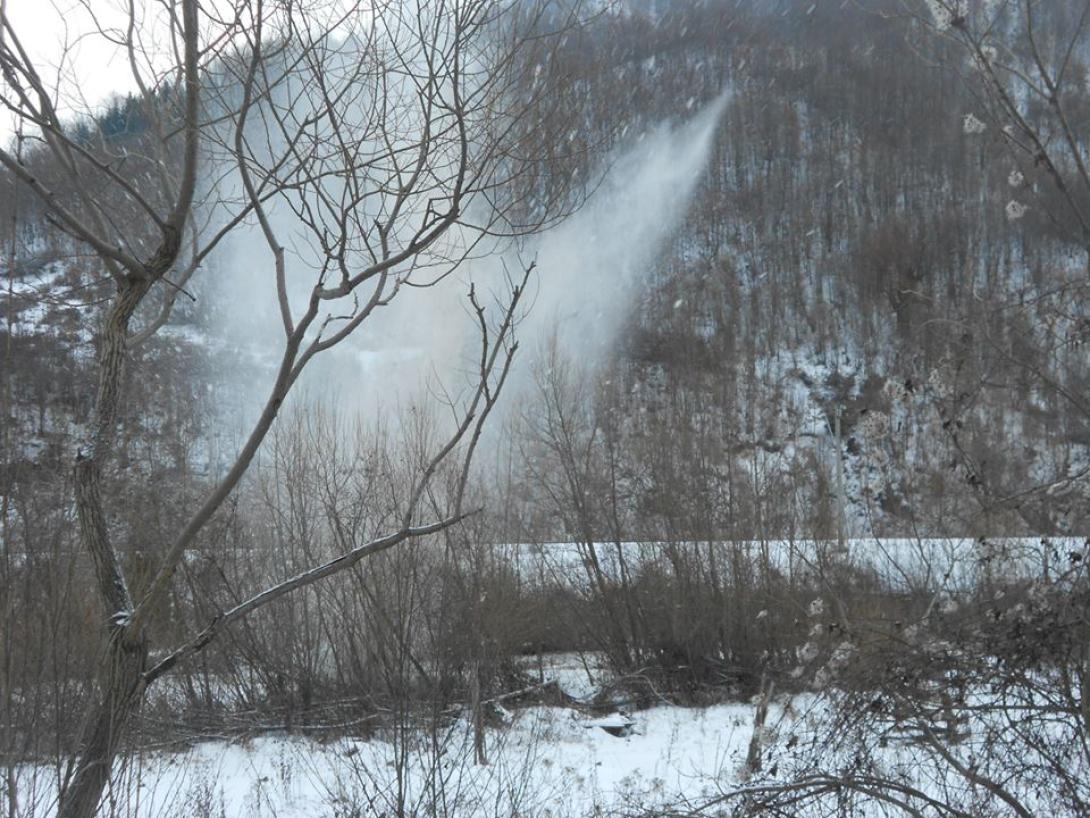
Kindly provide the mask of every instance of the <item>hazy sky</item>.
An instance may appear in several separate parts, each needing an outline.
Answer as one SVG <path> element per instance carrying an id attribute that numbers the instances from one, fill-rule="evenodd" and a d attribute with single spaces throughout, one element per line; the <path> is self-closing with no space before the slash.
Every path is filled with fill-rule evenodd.
<path id="1" fill-rule="evenodd" d="M 134 89 L 134 84 L 124 51 L 113 45 L 95 31 L 95 20 L 105 30 L 123 26 L 127 18 L 117 0 L 2 0 L 5 13 L 21 42 L 50 86 L 59 90 L 60 105 L 65 113 L 86 108 L 87 104 L 99 105 L 115 93 L 123 93 Z M 0 136 L 5 142 L 14 132 L 14 116 L 5 111 L 0 111 Z"/>
<path id="2" fill-rule="evenodd" d="M 129 25 L 128 0 L 0 0 L 4 13 L 48 85 L 57 90 L 61 113 L 70 113 L 101 105 L 113 95 L 128 93 L 136 89 L 126 50 L 110 41 L 125 39 Z M 135 0 L 136 22 L 134 30 L 141 62 L 139 68 L 145 79 L 151 76 L 151 64 L 161 70 L 174 64 L 167 3 Z M 306 17 L 319 31 L 352 8 L 365 9 L 367 4 L 354 0 L 308 0 Z M 234 0 L 205 0 L 202 7 L 206 17 L 231 19 Z M 0 139 L 6 141 L 14 132 L 15 117 L 0 109 Z M 357 14 L 350 17 L 354 26 L 362 18 Z"/>

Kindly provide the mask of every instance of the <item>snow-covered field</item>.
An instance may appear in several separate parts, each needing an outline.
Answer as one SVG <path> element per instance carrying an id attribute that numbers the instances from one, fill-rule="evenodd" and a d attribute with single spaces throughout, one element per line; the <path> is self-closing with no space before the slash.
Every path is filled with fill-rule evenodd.
<path id="1" fill-rule="evenodd" d="M 493 818 L 663 814 L 669 806 L 677 815 L 710 804 L 707 814 L 719 814 L 717 800 L 727 793 L 785 783 L 820 768 L 836 772 L 858 764 L 858 747 L 846 733 L 834 742 L 829 740 L 829 699 L 808 693 L 774 698 L 763 727 L 755 728 L 756 703 L 736 703 L 697 708 L 663 705 L 633 712 L 592 713 L 588 708 L 537 705 L 520 709 L 496 707 L 485 740 L 486 765 L 475 763 L 473 727 L 467 717 L 441 721 L 438 728 L 421 724 L 398 731 L 388 728 L 366 737 L 348 734 L 335 737 L 280 735 L 200 742 L 180 751 L 150 750 L 134 753 L 117 773 L 103 814 L 111 816 L 201 818 L 353 818 L 367 816 L 449 816 L 453 818 Z M 940 799 L 972 805 L 977 794 L 925 749 L 895 733 L 864 743 L 874 771 Z M 572 698 L 586 702 L 598 691 L 599 673 L 596 657 L 558 654 L 547 656 L 540 668 Z M 26 766 L 20 770 L 20 815 L 51 815 L 55 790 L 52 768 Z M 867 818 L 897 814 L 878 800 L 852 803 L 845 814 Z M 962 737 L 950 751 L 965 759 L 973 759 L 986 735 Z M 764 769 L 755 776 L 747 770 L 747 757 L 757 729 Z M 800 804 L 796 816 L 824 814 Z"/>
<path id="2" fill-rule="evenodd" d="M 268 737 L 245 742 L 207 742 L 182 753 L 153 753 L 134 760 L 115 788 L 116 814 L 147 816 L 270 816 L 291 817 L 408 814 L 474 816 L 577 816 L 628 807 L 651 808 L 683 798 L 695 799 L 713 794 L 720 785 L 737 780 L 752 730 L 752 708 L 745 705 L 727 705 L 697 710 L 663 706 L 635 714 L 632 733 L 618 738 L 595 724 L 599 721 L 565 708 L 534 707 L 512 714 L 509 727 L 488 731 L 487 766 L 473 763 L 471 729 L 463 720 L 440 736 L 441 752 L 423 735 L 414 736 L 407 747 L 386 739 L 344 739 L 328 742 L 296 737 Z"/>
<path id="3" fill-rule="evenodd" d="M 292 818 L 404 814 L 466 816 L 580 816 L 631 808 L 651 808 L 683 799 L 700 799 L 739 781 L 753 729 L 754 706 L 740 703 L 695 709 L 665 705 L 628 714 L 595 714 L 580 708 L 536 706 L 514 710 L 497 708 L 499 722 L 486 729 L 486 765 L 475 764 L 472 725 L 463 717 L 438 729 L 412 729 L 398 736 L 388 730 L 370 738 L 346 737 L 326 741 L 297 735 L 268 736 L 246 740 L 204 742 L 179 752 L 155 751 L 135 755 L 117 777 L 111 795 L 111 816 L 239 816 Z M 584 701 L 596 693 L 596 658 L 564 654 L 545 657 L 546 680 L 555 680 L 568 695 Z M 25 766 L 22 772 L 23 808 L 36 801 L 45 815 L 53 792 L 50 770 Z M 793 725 L 799 718 L 793 709 L 775 706 L 768 722 Z"/>

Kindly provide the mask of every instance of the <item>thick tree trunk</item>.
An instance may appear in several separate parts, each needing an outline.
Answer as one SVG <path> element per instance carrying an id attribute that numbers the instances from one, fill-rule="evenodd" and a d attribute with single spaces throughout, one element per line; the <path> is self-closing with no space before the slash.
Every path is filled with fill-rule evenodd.
<path id="1" fill-rule="evenodd" d="M 79 764 L 72 780 L 62 795 L 58 818 L 93 818 L 110 779 L 113 763 L 127 723 L 139 704 L 144 691 L 143 674 L 147 657 L 147 650 L 144 644 L 126 644 L 119 631 L 111 643 L 97 693 L 98 698 L 89 711 L 81 735 Z"/>
<path id="2" fill-rule="evenodd" d="M 150 285 L 146 280 L 131 280 L 117 291 L 103 330 L 99 352 L 99 386 L 94 415 L 87 439 L 77 453 L 74 468 L 75 497 L 82 543 L 94 560 L 99 595 L 107 620 L 104 649 L 105 657 L 95 693 L 97 699 L 90 707 L 81 731 L 78 761 L 74 777 L 61 794 L 59 818 L 93 818 L 110 777 L 113 763 L 126 723 L 143 696 L 144 674 L 148 651 L 144 639 L 128 627 L 133 605 L 118 556 L 110 542 L 101 492 L 102 465 L 112 451 L 127 355 L 126 346 L 130 319 Z"/>
<path id="3" fill-rule="evenodd" d="M 149 283 L 137 280 L 120 288 L 111 306 L 102 335 L 98 357 L 99 383 L 94 415 L 88 437 L 77 453 L 74 468 L 75 497 L 82 542 L 94 560 L 100 596 L 113 630 L 126 623 L 120 619 L 132 611 L 132 602 L 117 555 L 109 540 L 107 523 L 101 496 L 101 475 L 104 462 L 112 452 L 127 355 L 127 340 L 129 323 L 136 308 L 148 290 Z"/>

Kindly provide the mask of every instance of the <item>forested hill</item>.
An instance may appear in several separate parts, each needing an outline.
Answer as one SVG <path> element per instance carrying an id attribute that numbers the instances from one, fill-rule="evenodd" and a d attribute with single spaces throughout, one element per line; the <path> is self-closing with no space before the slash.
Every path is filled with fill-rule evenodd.
<path id="1" fill-rule="evenodd" d="M 1088 417 L 1071 399 L 1086 390 L 1087 358 L 1083 341 L 1086 248 L 1038 165 L 1023 159 L 994 117 L 964 49 L 925 34 L 901 3 L 671 3 L 606 24 L 611 30 L 584 53 L 592 98 L 606 101 L 603 114 L 645 124 L 676 116 L 724 91 L 729 95 L 709 167 L 681 230 L 662 255 L 616 352 L 617 373 L 601 391 L 599 412 L 589 421 L 620 437 L 616 449 L 601 452 L 603 475 L 615 459 L 631 512 L 618 527 L 667 538 L 836 532 L 842 485 L 845 526 L 854 534 L 1078 530 L 1084 521 L 1078 475 L 1087 467 Z M 1086 125 L 1086 83 L 1072 79 L 1069 109 Z M 1063 2 L 1048 6 L 1055 31 L 1073 26 Z M 1086 77 L 1080 56 L 1069 76 Z"/>
<path id="2" fill-rule="evenodd" d="M 510 468 L 490 479 L 507 498 L 501 539 L 739 537 L 800 535 L 1077 533 L 1085 527 L 1081 473 L 1090 463 L 1090 416 L 1078 408 L 1088 377 L 1082 295 L 1087 252 L 1041 168 L 1012 150 L 963 49 L 925 33 L 896 0 L 869 3 L 710 0 L 624 5 L 569 38 L 558 73 L 586 111 L 585 130 L 571 140 L 604 154 L 664 122 L 682 122 L 722 94 L 727 98 L 712 152 L 680 228 L 655 260 L 605 364 L 583 373 L 574 361 L 549 371 L 563 389 L 540 388 L 524 423 L 511 425 Z M 48 475 L 61 475 L 73 428 L 87 417 L 93 395 L 86 365 L 101 291 L 101 272 L 49 224 L 43 209 L 18 191 L 0 205 L 16 260 L 3 301 L 8 429 L 6 479 L 30 498 Z M 130 376 L 127 408 L 144 434 L 121 443 L 138 486 L 196 482 L 215 460 L 222 406 L 234 387 L 188 293 L 200 300 L 202 283 L 194 280 L 163 335 L 146 343 Z M 138 146 L 144 121 L 137 105 L 119 101 L 98 129 L 110 140 Z M 1082 127 L 1090 112 L 1085 82 L 1073 82 L 1069 109 Z M 575 434 L 560 436 L 555 420 L 568 400 Z M 1054 4 L 1046 24 L 1064 30 L 1068 4 Z M 1085 55 L 1077 54 L 1068 76 L 1086 78 Z M 566 474 L 572 447 L 580 447 L 578 474 Z"/>

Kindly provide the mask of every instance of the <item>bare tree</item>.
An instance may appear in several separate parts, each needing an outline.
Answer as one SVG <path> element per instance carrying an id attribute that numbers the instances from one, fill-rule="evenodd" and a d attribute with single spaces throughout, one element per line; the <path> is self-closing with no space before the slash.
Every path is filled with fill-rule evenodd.
<path id="1" fill-rule="evenodd" d="M 483 303 L 473 299 L 483 336 L 472 388 L 457 403 L 449 435 L 421 461 L 395 529 L 375 540 L 348 543 L 344 553 L 239 602 L 180 645 L 152 645 L 152 634 L 185 553 L 245 476 L 294 384 L 314 357 L 342 342 L 376 312 L 413 287 L 432 285 L 491 238 L 532 232 L 561 211 L 563 185 L 541 171 L 560 103 L 535 76 L 548 61 L 558 31 L 572 24 L 575 12 L 481 0 L 387 2 L 376 6 L 248 0 L 227 4 L 184 0 L 128 5 L 128 23 L 119 29 L 99 24 L 91 0 L 83 8 L 96 36 L 122 47 L 128 58 L 137 106 L 149 124 L 136 141 L 120 146 L 89 119 L 71 119 L 5 12 L 0 21 L 0 103 L 22 121 L 35 150 L 60 170 L 55 179 L 41 177 L 21 156 L 0 148 L 0 164 L 44 204 L 54 227 L 96 255 L 114 290 L 102 324 L 96 331 L 98 388 L 92 422 L 74 457 L 73 472 L 81 542 L 95 564 L 97 590 L 107 622 L 97 693 L 83 724 L 79 753 L 60 798 L 59 815 L 92 816 L 108 782 L 125 727 L 149 685 L 252 611 L 406 540 L 437 532 L 465 518 L 461 490 L 436 519 L 419 519 L 430 482 L 444 461 L 460 458 L 463 485 L 475 444 L 512 362 L 519 303 L 532 265 L 509 283 L 498 320 L 485 320 Z M 265 245 L 259 263 L 275 286 L 283 339 L 279 363 L 263 409 L 232 464 L 159 557 L 146 587 L 135 587 L 110 536 L 110 515 L 103 501 L 124 401 L 124 372 L 134 349 L 166 323 L 187 282 L 229 235 L 254 224 Z"/>

